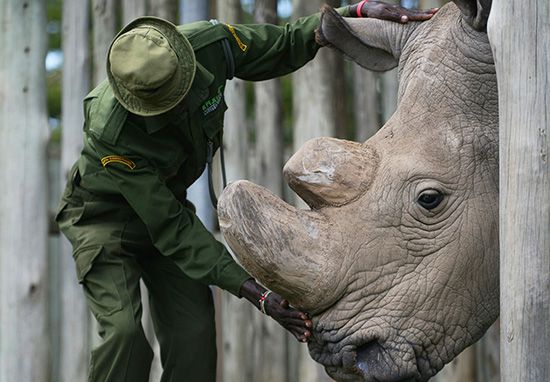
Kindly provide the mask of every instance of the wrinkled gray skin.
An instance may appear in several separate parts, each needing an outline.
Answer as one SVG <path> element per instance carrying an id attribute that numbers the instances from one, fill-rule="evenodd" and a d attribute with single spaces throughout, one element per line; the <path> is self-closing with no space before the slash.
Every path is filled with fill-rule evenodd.
<path id="1" fill-rule="evenodd" d="M 498 120 L 496 79 L 490 46 L 484 28 L 488 11 L 474 2 L 458 2 L 445 5 L 429 22 L 402 25 L 372 19 L 343 19 L 325 8 L 319 40 L 338 49 L 365 67 L 386 70 L 398 64 L 400 77 L 398 109 L 388 123 L 373 137 L 363 144 L 324 138 L 308 142 L 285 166 L 285 175 L 290 185 L 311 206 L 311 211 L 297 210 L 278 199 L 266 190 L 248 182 L 237 182 L 228 187 L 220 201 L 220 224 L 230 245 L 243 265 L 262 282 L 288 299 L 297 307 L 310 311 L 314 321 L 313 337 L 309 344 L 310 355 L 337 381 L 425 381 L 481 336 L 498 316 Z M 444 197 L 433 210 L 420 202 L 439 192 Z"/>

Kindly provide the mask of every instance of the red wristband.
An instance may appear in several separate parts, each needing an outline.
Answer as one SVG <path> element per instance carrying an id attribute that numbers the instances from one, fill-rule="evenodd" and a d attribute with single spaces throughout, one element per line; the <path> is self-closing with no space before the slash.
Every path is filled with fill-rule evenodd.
<path id="1" fill-rule="evenodd" d="M 363 16 L 361 10 L 365 3 L 367 3 L 368 0 L 362 0 L 358 5 L 356 9 L 357 17 L 362 18 Z"/>

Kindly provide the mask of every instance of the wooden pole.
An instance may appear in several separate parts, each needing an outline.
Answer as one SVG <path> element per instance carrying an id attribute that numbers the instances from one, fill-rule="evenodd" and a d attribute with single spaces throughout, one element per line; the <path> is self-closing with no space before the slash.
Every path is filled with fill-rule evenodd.
<path id="1" fill-rule="evenodd" d="M 251 364 L 254 357 L 254 346 L 255 326 L 251 324 L 258 313 L 250 303 L 223 292 L 221 296 L 221 308 L 223 343 L 223 357 L 222 376 L 224 382 L 253 380 L 253 373 L 257 365 Z M 246 118 L 246 102 L 245 81 L 234 79 L 227 83 L 225 90 L 225 100 L 229 108 L 225 115 L 224 128 L 224 140 L 227 181 L 249 178 L 248 166 L 249 162 L 248 128 Z M 218 0 L 216 4 L 217 18 L 221 23 L 238 23 L 241 19 L 241 5 L 239 0 Z"/>
<path id="2" fill-rule="evenodd" d="M 90 80 L 89 46 L 88 42 L 89 32 L 88 23 L 89 19 L 88 0 L 63 1 L 63 50 L 64 56 L 62 86 L 62 127 L 61 177 L 64 188 L 68 173 L 71 167 L 80 154 L 82 146 L 82 129 L 83 123 L 82 100 L 89 90 Z M 89 315 L 84 296 L 76 277 L 75 267 L 70 244 L 66 238 L 62 236 L 61 240 L 59 293 L 61 297 L 60 337 L 60 382 L 78 382 L 87 380 L 89 341 L 86 334 L 89 329 Z"/>
<path id="3" fill-rule="evenodd" d="M 255 97 L 255 122 L 256 142 L 255 181 L 267 188 L 277 195 L 281 196 L 283 189 L 283 180 L 282 176 L 283 160 L 282 101 L 281 79 L 271 80 L 254 83 Z M 277 24 L 277 0 L 255 0 L 254 21 L 258 23 L 266 23 Z"/>
<path id="4" fill-rule="evenodd" d="M 336 82 L 343 81 L 345 77 L 342 70 L 343 64 L 340 55 L 328 49 L 321 49 L 314 60 L 309 63 L 293 75 L 294 131 L 294 148 L 297 149 L 309 139 L 321 136 L 335 136 L 337 129 L 337 122 L 341 116 L 336 113 L 336 105 L 334 101 Z M 321 6 L 326 1 L 316 1 L 294 0 L 293 19 L 318 12 Z M 339 6 L 339 1 L 332 1 L 330 5 Z"/>
<path id="5" fill-rule="evenodd" d="M 176 24 L 179 20 L 178 13 L 179 7 L 178 0 L 148 0 L 148 14 L 162 18 L 170 21 Z"/>
<path id="6" fill-rule="evenodd" d="M 117 2 L 114 0 L 92 0 L 93 44 L 93 84 L 96 85 L 106 78 L 106 66 L 107 52 L 111 42 L 117 32 L 116 14 L 116 6 Z"/>
<path id="7" fill-rule="evenodd" d="M 258 162 L 255 172 L 257 182 L 281 197 L 282 191 L 282 153 L 283 142 L 282 129 L 282 99 L 281 78 L 276 78 L 271 80 L 262 81 L 254 83 L 255 101 L 254 108 L 255 112 L 254 127 L 256 135 L 256 147 Z M 260 24 L 278 24 L 277 5 L 277 0 L 255 0 L 254 7 L 254 22 Z"/>
<path id="8" fill-rule="evenodd" d="M 226 112 L 224 124 L 224 144 L 226 148 L 225 155 L 228 181 L 232 181 L 240 179 L 247 179 L 249 175 L 248 168 L 248 155 L 249 151 L 248 136 L 248 131 L 246 117 L 246 101 L 245 82 L 235 78 L 227 83 L 225 91 L 225 100 L 228 106 L 228 111 Z M 224 23 L 235 23 L 240 22 L 241 16 L 241 6 L 239 0 L 218 0 L 217 4 L 218 20 Z"/>
<path id="9" fill-rule="evenodd" d="M 4 0 L 0 4 L 0 183 L 2 190 L 0 201 L 0 381 L 47 381 L 49 375 L 48 340 L 47 323 L 48 319 L 47 302 L 48 293 L 47 244 L 48 221 L 46 147 L 49 133 L 47 123 L 45 69 L 44 62 L 46 51 L 46 18 L 45 1 Z"/>
<path id="10" fill-rule="evenodd" d="M 207 20 L 209 15 L 209 9 L 213 8 L 209 5 L 210 1 L 198 0 L 180 0 L 180 21 L 183 23 L 188 23 L 201 20 Z"/>
<path id="11" fill-rule="evenodd" d="M 380 121 L 379 114 L 380 107 L 377 88 L 377 81 L 378 75 L 370 71 L 364 69 L 358 65 L 353 65 L 353 72 L 354 79 L 353 90 L 353 96 L 354 110 L 353 114 L 355 119 L 355 139 L 360 142 L 363 142 L 375 134 L 382 125 Z"/>
<path id="12" fill-rule="evenodd" d="M 142 16 L 146 15 L 146 4 L 145 0 L 122 0 L 122 16 L 123 24 L 125 25 L 136 18 Z"/>
<path id="13" fill-rule="evenodd" d="M 501 369 L 502 381 L 547 381 L 550 374 L 550 169 L 549 161 L 550 147 L 549 131 L 550 111 L 550 3 L 546 0 L 494 0 L 488 30 L 495 59 L 498 82 L 500 121 L 500 229 Z"/>

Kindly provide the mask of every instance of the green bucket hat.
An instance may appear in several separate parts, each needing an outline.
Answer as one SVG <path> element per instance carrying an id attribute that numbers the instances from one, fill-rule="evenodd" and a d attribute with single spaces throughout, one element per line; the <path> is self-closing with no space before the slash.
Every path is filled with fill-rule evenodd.
<path id="1" fill-rule="evenodd" d="M 154 17 L 142 17 L 133 21 L 121 30 L 112 43 L 108 51 L 107 68 L 108 79 L 116 98 L 126 109 L 135 114 L 143 116 L 153 116 L 166 112 L 181 102 L 189 90 L 195 77 L 196 67 L 196 61 L 193 49 L 187 38 L 177 31 L 176 26 L 165 20 Z"/>

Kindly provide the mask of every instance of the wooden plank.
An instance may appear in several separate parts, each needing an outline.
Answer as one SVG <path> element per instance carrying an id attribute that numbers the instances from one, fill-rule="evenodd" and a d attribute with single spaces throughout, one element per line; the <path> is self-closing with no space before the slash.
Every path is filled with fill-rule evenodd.
<path id="1" fill-rule="evenodd" d="M 221 366 L 221 379 L 226 382 L 235 381 L 253 381 L 254 369 L 258 366 L 251 363 L 254 356 L 254 337 L 256 333 L 254 321 L 258 313 L 248 301 L 238 299 L 223 290 L 221 296 L 221 317 L 223 362 Z M 237 78 L 227 83 L 225 90 L 225 100 L 229 108 L 225 115 L 224 128 L 224 141 L 227 176 L 228 181 L 249 178 L 248 163 L 249 144 L 248 139 L 248 130 L 246 118 L 246 109 L 245 82 Z M 218 0 L 216 4 L 217 18 L 220 22 L 229 23 L 238 23 L 241 18 L 241 6 L 239 0 Z"/>
<path id="2" fill-rule="evenodd" d="M 500 123 L 500 242 L 501 362 L 502 381 L 547 381 L 550 374 L 550 278 L 550 168 L 549 162 L 550 144 L 549 136 L 550 106 L 550 23 L 550 3 L 546 0 L 516 0 L 510 1 L 494 0 L 488 30 L 495 59 L 498 82 Z"/>
<path id="3" fill-rule="evenodd" d="M 353 95 L 355 124 L 356 126 L 355 139 L 361 143 L 372 136 L 378 131 L 382 124 L 379 117 L 379 112 L 380 108 L 377 87 L 378 75 L 370 71 L 364 69 L 358 65 L 353 65 L 353 72 L 354 80 Z"/>
<path id="4" fill-rule="evenodd" d="M 142 16 L 146 15 L 146 0 L 122 0 L 122 16 L 123 24 L 125 25 L 136 18 Z"/>
<path id="5" fill-rule="evenodd" d="M 82 101 L 90 86 L 89 28 L 88 27 L 89 15 L 88 0 L 75 0 L 63 2 L 63 48 L 64 56 L 62 86 L 62 124 L 61 181 L 64 188 L 69 170 L 79 155 L 82 147 L 82 128 L 83 124 Z M 72 256 L 72 249 L 67 239 L 61 236 L 61 252 L 59 256 L 60 278 L 59 283 L 61 303 L 60 322 L 60 347 L 59 351 L 60 361 L 60 382 L 77 382 L 86 380 L 87 376 L 89 345 L 87 333 L 89 329 L 89 315 L 84 296 L 76 278 L 75 266 Z"/>
<path id="6" fill-rule="evenodd" d="M 106 66 L 107 52 L 111 42 L 117 32 L 116 14 L 116 8 L 117 2 L 114 0 L 92 0 L 92 12 L 93 34 L 93 84 L 96 85 L 106 78 Z"/>
<path id="7" fill-rule="evenodd" d="M 255 164 L 254 178 L 257 183 L 264 186 L 277 195 L 282 196 L 283 186 L 282 170 L 283 164 L 282 97 L 282 91 L 280 78 L 271 80 L 254 83 L 255 99 L 255 109 L 256 155 L 257 160 L 250 164 Z M 254 14 L 255 22 L 277 24 L 277 0 L 256 0 Z"/>
<path id="8" fill-rule="evenodd" d="M 174 23 L 177 23 L 179 19 L 178 15 L 179 5 L 177 0 L 148 0 L 147 14 L 159 17 L 170 21 Z"/>
<path id="9" fill-rule="evenodd" d="M 49 136 L 46 107 L 46 77 L 44 63 L 47 45 L 45 1 L 34 1 L 5 0 L 0 3 L 1 50 L 0 59 L 0 178 L 3 193 L 0 199 L 0 381 L 46 381 L 49 376 L 49 347 L 47 327 L 48 315 L 47 304 L 48 290 L 47 247 L 48 216 L 46 147 Z"/>

